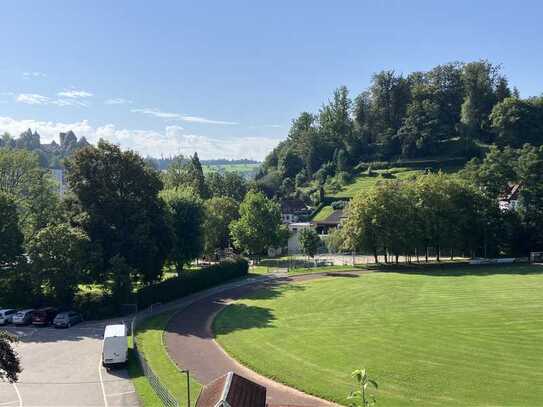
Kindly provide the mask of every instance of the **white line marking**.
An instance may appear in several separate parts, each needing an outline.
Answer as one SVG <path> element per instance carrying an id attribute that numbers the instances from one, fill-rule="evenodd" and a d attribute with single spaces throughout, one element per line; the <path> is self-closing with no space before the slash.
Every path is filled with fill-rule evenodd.
<path id="1" fill-rule="evenodd" d="M 131 391 L 124 392 L 118 393 L 116 393 L 108 394 L 107 397 L 113 397 L 125 395 L 130 394 L 132 394 L 136 392 L 133 390 Z"/>
<path id="2" fill-rule="evenodd" d="M 19 403 L 19 401 L 17 400 L 13 400 L 15 401 L 5 402 L 0 403 L 0 406 L 5 406 L 17 403 Z"/>
<path id="3" fill-rule="evenodd" d="M 19 407 L 23 407 L 23 401 L 19 391 L 18 388 L 15 383 L 12 383 L 13 386 L 18 398 Z"/>
<path id="4" fill-rule="evenodd" d="M 102 393 L 105 407 L 108 407 L 107 394 L 106 396 L 105 388 L 102 375 L 102 359 L 100 358 L 98 369 L 99 369 L 99 376 Z"/>

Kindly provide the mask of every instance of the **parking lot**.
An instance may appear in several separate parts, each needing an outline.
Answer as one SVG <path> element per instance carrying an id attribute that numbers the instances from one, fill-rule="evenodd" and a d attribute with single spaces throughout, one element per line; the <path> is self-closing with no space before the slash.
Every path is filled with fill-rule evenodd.
<path id="1" fill-rule="evenodd" d="M 21 406 L 32 407 L 37 406 L 139 406 L 138 400 L 132 384 L 125 369 L 105 370 L 101 364 L 102 338 L 106 322 L 84 322 L 67 329 L 56 329 L 52 327 L 15 326 L 9 325 L 0 328 L 18 336 L 20 341 L 15 347 L 20 356 L 23 370 L 18 383 L 12 384 L 0 381 L 0 407 L 10 407 Z"/>

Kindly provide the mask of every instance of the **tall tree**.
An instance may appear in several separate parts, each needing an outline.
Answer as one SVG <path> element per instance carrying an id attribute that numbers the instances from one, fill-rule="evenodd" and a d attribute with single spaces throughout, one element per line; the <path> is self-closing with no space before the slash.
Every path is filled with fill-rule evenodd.
<path id="1" fill-rule="evenodd" d="M 215 250 L 228 248 L 230 244 L 230 231 L 229 227 L 232 222 L 240 217 L 238 212 L 239 204 L 232 198 L 224 196 L 222 197 L 214 197 L 205 202 L 205 212 L 206 212 L 204 225 L 205 237 L 205 254 L 213 254 Z"/>
<path id="2" fill-rule="evenodd" d="M 94 245 L 99 248 L 101 263 L 98 267 L 102 272 L 99 280 L 106 281 L 109 277 L 107 272 L 111 259 L 116 256 L 124 258 L 129 266 L 136 270 L 139 277 L 148 282 L 158 279 L 162 272 L 162 267 L 171 248 L 172 240 L 164 206 L 158 195 L 163 185 L 157 172 L 145 163 L 139 155 L 131 151 L 123 151 L 117 146 L 101 140 L 96 147 L 87 147 L 76 152 L 66 163 L 69 184 L 79 202 L 78 206 L 85 213 L 80 218 L 81 226 L 86 232 Z"/>
<path id="3" fill-rule="evenodd" d="M 43 287 L 50 296 L 56 300 L 58 304 L 67 306 L 71 305 L 79 283 L 82 278 L 87 257 L 88 236 L 80 229 L 74 228 L 66 224 L 50 225 L 39 231 L 33 239 L 28 243 L 28 254 L 32 265 L 34 278 L 38 280 L 38 286 Z"/>
<path id="4" fill-rule="evenodd" d="M 4 265 L 14 264 L 23 254 L 23 235 L 19 228 L 16 206 L 12 199 L 9 198 L 7 194 L 0 192 L 0 268 Z"/>
<path id="5" fill-rule="evenodd" d="M 37 231 L 58 218 L 58 198 L 54 191 L 54 185 L 48 173 L 40 167 L 38 155 L 30 151 L 7 148 L 9 149 L 0 149 L 0 192 L 7 193 L 13 197 L 17 206 L 19 217 L 20 226 L 27 239 L 31 238 Z"/>
<path id="6" fill-rule="evenodd" d="M 204 245 L 204 231 L 203 227 L 205 214 L 202 200 L 190 189 L 169 189 L 161 192 L 160 196 L 165 203 L 169 214 L 169 219 L 174 235 L 173 245 L 169 257 L 170 261 L 174 264 L 178 273 L 181 273 L 184 267 L 203 253 Z"/>
<path id="7" fill-rule="evenodd" d="M 489 122 L 489 116 L 496 101 L 495 88 L 498 79 L 499 67 L 493 65 L 487 61 L 467 63 L 464 67 L 463 79 L 464 83 L 465 99 L 462 105 L 461 116 L 461 121 L 465 128 L 465 134 L 472 139 L 480 139 L 484 141 L 490 141 Z"/>
<path id="8" fill-rule="evenodd" d="M 300 244 L 303 254 L 312 258 L 316 255 L 320 245 L 321 245 L 321 241 L 316 231 L 312 229 L 307 228 L 300 231 L 299 238 Z"/>
<path id="9" fill-rule="evenodd" d="M 230 229 L 234 245 L 239 249 L 253 256 L 259 256 L 265 252 L 269 247 L 276 247 L 284 244 L 284 234 L 281 228 L 281 215 L 279 205 L 267 198 L 262 193 L 249 191 L 239 208 L 240 218 L 231 223 Z"/>

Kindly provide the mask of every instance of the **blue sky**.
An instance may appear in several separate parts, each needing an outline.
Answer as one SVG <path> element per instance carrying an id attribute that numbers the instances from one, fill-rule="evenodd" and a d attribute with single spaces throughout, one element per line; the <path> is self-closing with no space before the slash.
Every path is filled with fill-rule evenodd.
<path id="1" fill-rule="evenodd" d="M 512 85 L 517 86 L 524 97 L 543 93 L 543 3 L 534 1 L 336 1 L 173 1 L 19 1 L 1 4 L 0 46 L 0 132 L 7 131 L 16 134 L 26 128 L 37 129 L 47 142 L 69 128 L 93 141 L 101 137 L 153 156 L 198 152 L 202 158 L 261 158 L 287 135 L 290 121 L 302 111 L 316 111 L 338 85 L 346 85 L 355 96 L 368 86 L 372 74 L 383 69 L 393 69 L 402 73 L 428 69 L 439 63 L 485 59 L 501 64 Z"/>

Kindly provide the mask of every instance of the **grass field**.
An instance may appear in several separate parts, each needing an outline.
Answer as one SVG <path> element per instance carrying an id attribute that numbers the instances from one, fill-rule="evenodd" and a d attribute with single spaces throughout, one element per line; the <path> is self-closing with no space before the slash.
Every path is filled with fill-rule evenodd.
<path id="1" fill-rule="evenodd" d="M 310 393 L 345 404 L 345 397 L 352 388 L 351 371 L 364 366 L 380 385 L 375 394 L 380 406 L 543 406 L 543 306 L 541 301 L 543 289 L 543 269 L 536 266 L 470 268 L 466 266 L 448 271 L 425 271 L 421 269 L 410 273 L 376 272 L 355 278 L 335 277 L 259 291 L 249 298 L 230 305 L 215 319 L 214 328 L 219 343 L 234 357 L 259 372 Z"/>
<path id="2" fill-rule="evenodd" d="M 261 164 L 226 164 L 224 165 L 203 165 L 202 168 L 205 174 L 212 172 L 219 172 L 223 173 L 228 172 L 234 172 L 244 176 L 249 176 L 256 173 Z"/>
<path id="3" fill-rule="evenodd" d="M 180 371 L 170 359 L 164 346 L 162 339 L 165 328 L 172 315 L 177 311 L 173 311 L 164 313 L 146 320 L 139 325 L 136 337 L 139 350 L 143 353 L 150 366 L 170 392 L 182 406 L 186 406 L 187 394 L 186 375 Z M 139 398 L 144 406 L 157 406 L 162 405 L 158 397 L 141 371 L 134 354 L 131 354 L 128 367 L 129 373 Z M 201 388 L 200 384 L 191 378 L 191 405 L 195 404 L 198 395 Z"/>

